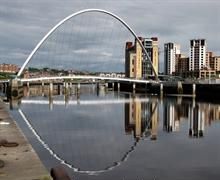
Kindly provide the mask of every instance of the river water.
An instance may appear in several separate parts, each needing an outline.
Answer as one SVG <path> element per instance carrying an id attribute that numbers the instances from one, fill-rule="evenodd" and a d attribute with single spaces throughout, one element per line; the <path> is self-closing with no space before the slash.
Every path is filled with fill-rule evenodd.
<path id="1" fill-rule="evenodd" d="M 56 92 L 51 96 L 39 90 L 37 86 L 25 91 L 26 96 L 21 100 L 21 104 L 15 104 L 18 102 L 13 102 L 13 109 L 11 113 L 15 118 L 20 127 L 32 144 L 42 161 L 48 169 L 55 166 L 62 164 L 68 172 L 74 179 L 85 180 L 153 180 L 157 179 L 166 180 L 193 180 L 220 179 L 220 173 L 220 103 L 200 102 L 192 98 L 187 98 L 175 97 L 162 99 L 154 96 L 149 96 L 142 94 L 135 94 L 107 91 L 104 89 L 97 90 L 95 86 L 90 86 L 86 85 L 81 87 L 80 92 L 74 92 L 70 95 L 66 96 Z"/>

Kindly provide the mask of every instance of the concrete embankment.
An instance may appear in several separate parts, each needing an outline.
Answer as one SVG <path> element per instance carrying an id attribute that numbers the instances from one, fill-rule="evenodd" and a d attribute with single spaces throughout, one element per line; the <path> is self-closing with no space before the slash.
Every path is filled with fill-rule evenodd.
<path id="1" fill-rule="evenodd" d="M 49 180 L 50 177 L 48 172 L 31 146 L 15 122 L 10 116 L 5 107 L 4 103 L 0 101 L 0 179 L 9 180 Z"/>

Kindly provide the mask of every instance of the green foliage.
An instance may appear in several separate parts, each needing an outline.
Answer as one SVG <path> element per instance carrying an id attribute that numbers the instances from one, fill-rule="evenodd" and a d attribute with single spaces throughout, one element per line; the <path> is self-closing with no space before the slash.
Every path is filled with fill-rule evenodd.
<path id="1" fill-rule="evenodd" d="M 41 69 L 30 67 L 28 69 L 29 72 L 39 72 L 40 70 Z"/>
<path id="2" fill-rule="evenodd" d="M 15 76 L 15 74 L 10 73 L 6 73 L 2 72 L 0 74 L 0 78 L 1 80 L 6 79 L 13 79 Z"/>

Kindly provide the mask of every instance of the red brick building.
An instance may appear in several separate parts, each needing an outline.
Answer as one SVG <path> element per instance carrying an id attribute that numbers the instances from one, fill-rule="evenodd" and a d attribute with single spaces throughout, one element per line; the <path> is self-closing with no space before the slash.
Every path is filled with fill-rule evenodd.
<path id="1" fill-rule="evenodd" d="M 3 63 L 5 64 L 0 64 L 0 72 L 9 73 L 17 73 L 19 69 L 20 68 L 16 65 L 12 64 L 7 64 Z"/>

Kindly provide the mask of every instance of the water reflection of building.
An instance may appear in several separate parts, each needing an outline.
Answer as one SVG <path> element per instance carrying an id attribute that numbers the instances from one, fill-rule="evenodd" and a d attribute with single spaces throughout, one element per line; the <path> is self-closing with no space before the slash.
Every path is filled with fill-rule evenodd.
<path id="1" fill-rule="evenodd" d="M 164 106 L 164 130 L 168 131 L 166 132 L 179 131 L 180 119 L 179 117 L 178 119 L 178 116 L 177 112 L 175 108 L 175 105 L 171 103 L 165 103 Z"/>
<path id="2" fill-rule="evenodd" d="M 144 124 L 141 117 L 141 103 L 138 99 L 137 97 L 133 97 L 131 102 L 129 103 L 125 103 L 125 130 L 127 134 L 131 134 L 132 132 L 134 133 L 134 137 L 139 138 L 142 136 L 142 127 Z"/>
<path id="3" fill-rule="evenodd" d="M 134 137 L 138 139 L 142 137 L 143 136 L 151 135 L 151 140 L 156 140 L 157 138 L 158 118 L 157 103 L 147 102 L 141 102 L 139 98 L 137 96 L 131 97 L 131 95 L 127 95 L 129 96 L 127 97 L 132 99 L 130 103 L 125 103 L 125 130 L 127 134 L 132 134 L 133 132 Z M 146 131 L 147 128 L 147 133 Z M 146 134 L 143 133 L 145 132 Z"/>
<path id="4" fill-rule="evenodd" d="M 180 99 L 177 99 L 177 103 L 170 101 L 169 101 L 165 103 L 164 104 L 163 114 L 164 130 L 168 132 L 177 131 L 181 130 L 180 129 L 180 124 L 183 118 L 187 118 L 188 116 L 188 105 L 181 103 L 183 102 L 178 100 Z"/>
<path id="5" fill-rule="evenodd" d="M 23 90 L 25 98 L 27 96 L 43 96 L 41 95 L 49 96 L 50 92 L 50 88 L 48 83 L 47 85 L 36 85 L 24 86 Z M 52 94 L 55 95 L 59 95 L 63 88 L 61 85 L 53 85 L 53 90 Z"/>
<path id="6" fill-rule="evenodd" d="M 220 109 L 219 105 L 210 104 L 202 103 L 198 103 L 193 106 L 189 106 L 189 136 L 192 137 L 203 137 L 204 135 L 204 131 L 206 126 L 210 126 L 211 125 L 213 121 L 220 120 Z"/>
<path id="7" fill-rule="evenodd" d="M 188 120 L 189 128 L 189 136 L 192 137 L 203 137 L 204 135 L 204 131 L 206 126 L 210 126 L 213 120 L 220 120 L 220 107 L 217 105 L 210 104 L 204 103 L 196 103 L 195 99 L 194 99 L 191 104 L 190 101 L 182 101 L 181 103 L 173 101 L 169 101 L 171 100 L 165 102 L 163 108 L 163 127 L 165 131 L 170 132 L 175 131 L 179 131 L 180 127 L 181 121 L 186 120 Z"/>
<path id="8" fill-rule="evenodd" d="M 200 105 L 197 104 L 193 107 L 189 106 L 189 136 L 194 137 L 203 137 L 204 130 L 205 126 L 205 112 L 202 110 L 205 110 L 201 108 Z"/>
<path id="9" fill-rule="evenodd" d="M 212 121 L 216 120 L 220 120 L 220 106 L 218 105 L 212 105 L 210 104 L 204 108 L 205 112 L 205 118 L 206 120 L 205 125 L 211 125 Z"/>
<path id="10" fill-rule="evenodd" d="M 151 127 L 150 125 L 151 133 L 151 140 L 156 140 L 157 138 L 158 125 L 159 121 L 158 123 L 159 119 L 158 112 L 158 108 L 157 103 L 152 103 L 151 106 Z"/>

